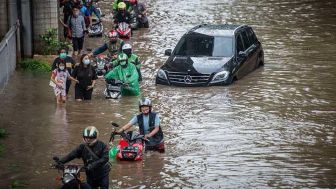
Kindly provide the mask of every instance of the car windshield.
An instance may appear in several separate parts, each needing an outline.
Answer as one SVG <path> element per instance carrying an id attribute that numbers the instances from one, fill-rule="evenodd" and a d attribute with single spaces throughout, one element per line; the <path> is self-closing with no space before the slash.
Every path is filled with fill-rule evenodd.
<path id="1" fill-rule="evenodd" d="M 224 57 L 228 57 L 232 56 L 233 52 L 232 43 L 233 45 L 232 37 L 228 37 L 216 36 L 217 37 L 195 33 L 193 34 L 188 34 L 181 38 L 175 49 L 175 51 L 174 55 L 181 56 L 203 56 Z"/>

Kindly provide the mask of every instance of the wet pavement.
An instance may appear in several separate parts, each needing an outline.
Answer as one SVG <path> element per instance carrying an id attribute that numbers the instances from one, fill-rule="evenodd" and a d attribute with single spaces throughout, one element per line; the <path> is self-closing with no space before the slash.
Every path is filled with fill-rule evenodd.
<path id="1" fill-rule="evenodd" d="M 154 108 L 161 116 L 163 129 L 166 139 L 166 154 L 147 153 L 142 162 L 120 162 L 114 161 L 110 175 L 111 188 L 335 188 L 336 168 L 336 128 L 336 44 L 335 40 L 336 22 L 336 6 L 333 0 L 269 1 L 215 1 L 174 1 L 146 0 L 149 11 L 150 28 L 135 31 L 131 43 L 143 62 L 142 95 L 153 99 Z M 127 123 L 138 110 L 137 103 L 138 97 L 126 97 L 119 100 L 105 100 L 103 96 L 104 81 L 99 81 L 91 102 L 76 103 L 73 90 L 66 105 L 57 107 L 54 101 L 53 93 L 48 84 L 50 75 L 35 75 L 27 73 L 15 72 L 1 97 L 0 126 L 6 128 L 10 134 L 6 140 L 1 140 L 7 150 L 0 162 L 0 188 L 6 188 L 14 179 L 21 180 L 28 184 L 26 188 L 57 188 L 58 184 L 54 179 L 58 172 L 49 168 L 53 156 L 65 154 L 81 142 L 81 132 L 84 127 L 94 124 L 100 131 L 102 140 L 107 142 L 111 129 L 108 122 L 113 121 L 123 124 Z M 184 32 L 198 24 L 209 23 L 244 23 L 252 26 L 263 45 L 265 53 L 265 66 L 231 85 L 222 87 L 186 88 L 155 85 L 155 75 L 157 70 L 165 61 L 164 50 L 173 47 Z M 88 48 L 92 48 L 100 44 L 100 40 L 90 39 L 87 43 Z M 105 11 L 111 2 L 103 1 L 101 5 Z M 105 21 L 105 27 L 110 23 Z"/>

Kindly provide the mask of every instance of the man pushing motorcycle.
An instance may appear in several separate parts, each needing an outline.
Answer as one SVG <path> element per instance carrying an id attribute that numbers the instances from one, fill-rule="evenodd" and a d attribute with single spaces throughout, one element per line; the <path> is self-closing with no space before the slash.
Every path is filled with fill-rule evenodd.
<path id="1" fill-rule="evenodd" d="M 113 79 L 116 80 L 122 81 L 123 83 L 122 92 L 121 90 L 122 95 L 131 96 L 137 96 L 140 94 L 139 77 L 136 67 L 134 64 L 128 62 L 128 57 L 125 53 L 120 53 L 118 56 L 118 66 L 117 66 L 110 71 L 105 75 L 105 79 L 108 81 Z"/>
<path id="2" fill-rule="evenodd" d="M 83 132 L 83 140 L 85 142 L 81 144 L 66 156 L 62 158 L 57 162 L 60 164 L 64 164 L 76 158 L 82 158 L 83 162 L 84 162 L 85 170 L 87 178 L 87 182 L 92 188 L 109 189 L 109 173 L 110 169 L 109 160 L 109 155 L 108 157 L 109 150 L 106 144 L 98 139 L 98 130 L 94 126 L 90 126 L 85 128 Z"/>
<path id="3" fill-rule="evenodd" d="M 150 99 L 146 98 L 142 98 L 139 102 L 139 110 L 141 113 L 135 116 L 125 125 L 117 131 L 115 132 L 117 133 L 121 133 L 132 127 L 134 125 L 138 125 L 140 133 L 140 134 L 145 136 L 146 142 L 145 140 L 146 150 L 153 150 L 161 152 L 164 152 L 165 149 L 164 144 L 164 138 L 162 130 L 160 124 L 160 118 L 158 113 L 152 112 L 152 103 Z"/>

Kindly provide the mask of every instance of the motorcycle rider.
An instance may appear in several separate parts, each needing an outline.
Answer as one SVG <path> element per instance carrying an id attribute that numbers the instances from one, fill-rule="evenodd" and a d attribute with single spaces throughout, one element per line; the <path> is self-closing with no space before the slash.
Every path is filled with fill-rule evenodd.
<path id="1" fill-rule="evenodd" d="M 162 130 L 160 126 L 160 118 L 158 113 L 152 112 L 152 103 L 150 99 L 148 98 L 141 98 L 139 101 L 139 110 L 141 113 L 135 116 L 125 125 L 118 130 L 117 133 L 121 133 L 132 127 L 134 125 L 138 125 L 139 127 L 140 134 L 145 136 L 145 139 L 149 139 L 146 142 L 145 140 L 146 150 L 156 150 L 160 152 L 164 152 L 164 138 Z"/>
<path id="2" fill-rule="evenodd" d="M 86 27 L 90 27 L 92 24 L 92 14 L 94 13 L 100 21 L 101 17 L 100 13 L 97 8 L 93 5 L 92 0 L 84 0 L 84 4 L 81 8 L 80 11 L 83 15 L 85 19 Z"/>
<path id="3" fill-rule="evenodd" d="M 131 15 L 126 9 L 126 4 L 124 2 L 120 2 L 118 5 L 118 10 L 115 16 L 114 15 L 114 20 L 115 28 L 117 27 L 119 23 L 126 22 L 124 23 L 130 24 L 131 22 Z"/>
<path id="4" fill-rule="evenodd" d="M 107 50 L 109 51 L 109 52 L 108 56 L 114 60 L 117 59 L 118 54 L 122 51 L 122 46 L 124 45 L 124 41 L 118 37 L 118 34 L 116 30 L 112 30 L 107 33 L 108 41 L 104 43 L 101 47 L 99 47 L 89 54 L 91 56 L 95 56 L 102 53 Z"/>
<path id="5" fill-rule="evenodd" d="M 129 0 L 129 1 L 131 5 L 131 9 L 133 10 L 136 17 L 137 23 L 137 28 L 142 28 L 140 27 L 149 28 L 149 24 L 147 16 L 146 17 L 147 12 L 146 8 L 144 4 L 145 3 L 141 3 L 136 0 Z"/>
<path id="6" fill-rule="evenodd" d="M 108 152 L 109 152 L 108 146 L 103 142 L 98 139 L 99 132 L 98 132 L 97 128 L 93 126 L 89 126 L 84 129 L 83 134 L 83 139 L 84 143 L 81 144 L 71 152 L 67 155 L 59 160 L 59 163 L 64 164 L 76 158 L 82 158 L 86 171 L 85 169 L 86 174 L 87 182 L 92 188 L 96 188 L 100 187 L 102 189 L 109 189 L 109 173 L 110 169 Z"/>
<path id="7" fill-rule="evenodd" d="M 129 0 L 115 0 L 113 3 L 112 7 L 113 9 L 113 13 L 117 13 L 118 9 L 118 5 L 120 2 L 124 2 L 126 5 L 126 10 L 130 11 L 130 7 L 131 7 Z"/>
<path id="8" fill-rule="evenodd" d="M 126 54 L 122 53 L 121 52 L 118 56 L 118 65 L 105 75 L 105 79 L 107 80 L 111 80 L 113 79 L 122 81 L 124 84 L 122 88 L 121 94 L 124 95 L 137 96 L 140 94 L 139 79 L 138 73 L 136 68 L 134 64 L 128 63 L 128 58 Z"/>
<path id="9" fill-rule="evenodd" d="M 135 65 L 138 72 L 139 77 L 139 81 L 142 81 L 142 76 L 140 70 L 141 66 L 141 62 L 139 60 L 138 56 L 136 54 L 132 53 L 132 47 L 131 45 L 127 43 L 122 46 L 122 52 L 126 54 L 128 58 L 128 63 L 131 63 Z M 112 62 L 113 66 L 114 67 L 118 65 L 118 60 L 116 60 Z"/>

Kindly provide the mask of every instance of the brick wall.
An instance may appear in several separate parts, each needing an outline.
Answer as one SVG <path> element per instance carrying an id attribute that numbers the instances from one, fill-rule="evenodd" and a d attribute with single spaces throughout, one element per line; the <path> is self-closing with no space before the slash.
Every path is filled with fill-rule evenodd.
<path id="1" fill-rule="evenodd" d="M 33 0 L 33 20 L 34 40 L 34 49 L 35 53 L 39 53 L 43 50 L 40 48 L 44 46 L 41 45 L 40 35 L 45 33 L 45 31 L 51 28 L 58 28 L 59 25 L 58 20 L 59 15 L 58 14 L 58 7 L 57 0 Z"/>

